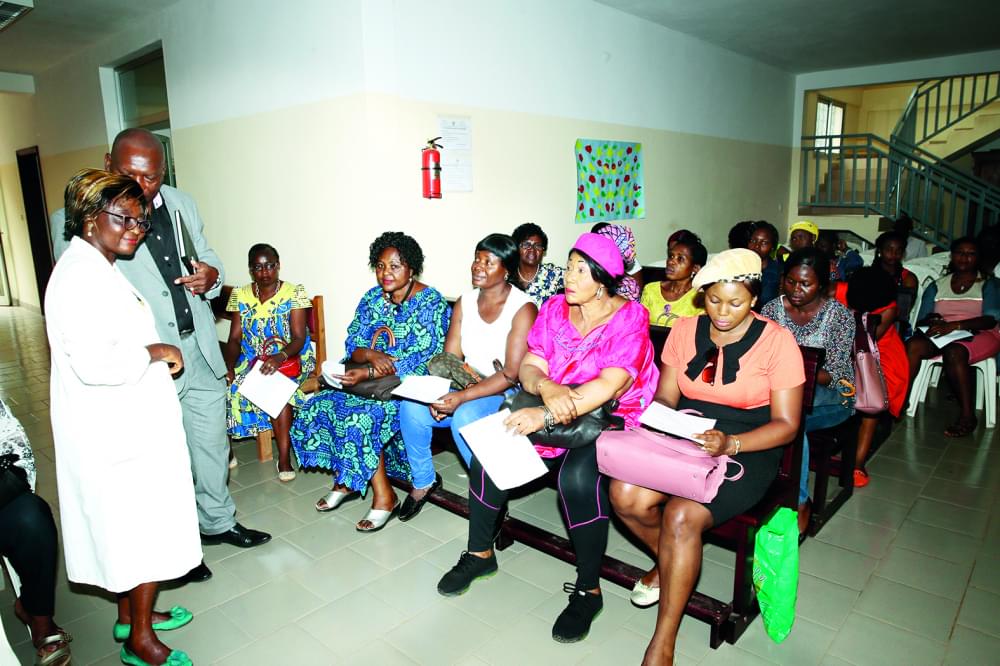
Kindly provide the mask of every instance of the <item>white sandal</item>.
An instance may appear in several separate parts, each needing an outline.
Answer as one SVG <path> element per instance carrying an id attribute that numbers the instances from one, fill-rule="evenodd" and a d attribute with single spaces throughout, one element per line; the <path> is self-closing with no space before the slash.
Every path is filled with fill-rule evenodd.
<path id="1" fill-rule="evenodd" d="M 280 483 L 287 483 L 294 480 L 296 477 L 296 473 L 294 469 L 290 471 L 280 471 L 279 462 L 276 461 L 275 465 L 278 479 Z"/>
<path id="2" fill-rule="evenodd" d="M 378 531 L 384 528 L 388 521 L 398 512 L 399 504 L 398 499 L 391 510 L 370 509 L 362 520 L 356 524 L 356 531 L 369 533 Z M 360 524 L 366 521 L 372 524 L 372 528 L 362 528 Z"/>
<path id="3" fill-rule="evenodd" d="M 654 605 L 658 603 L 660 598 L 660 588 L 645 585 L 641 580 L 637 581 L 630 594 L 630 599 L 631 603 L 640 608 L 646 608 Z"/>
<path id="4" fill-rule="evenodd" d="M 344 502 L 355 498 L 360 497 L 361 493 L 357 491 L 345 491 L 333 489 L 326 495 L 316 502 L 315 507 L 316 511 L 321 512 L 327 512 L 332 511 L 339 507 Z"/>

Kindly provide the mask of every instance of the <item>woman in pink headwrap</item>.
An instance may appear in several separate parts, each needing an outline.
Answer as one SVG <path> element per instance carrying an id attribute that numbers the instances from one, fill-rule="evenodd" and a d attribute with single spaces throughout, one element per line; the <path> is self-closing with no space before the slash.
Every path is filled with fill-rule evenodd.
<path id="1" fill-rule="evenodd" d="M 558 423 L 568 423 L 616 398 L 618 403 L 615 413 L 623 418 L 627 426 L 637 427 L 640 414 L 650 404 L 659 377 L 648 332 L 648 314 L 644 307 L 617 294 L 617 288 L 625 272 L 619 249 L 608 237 L 585 232 L 571 249 L 565 273 L 565 294 L 553 296 L 543 304 L 527 339 L 528 351 L 520 365 L 519 377 L 524 391 L 540 396 L 544 406 L 516 410 L 505 420 L 506 427 L 522 435 L 539 432 Z M 596 445 L 592 441 L 567 450 L 536 444 L 536 449 L 549 468 L 559 466 L 558 483 L 560 499 L 577 559 L 577 581 L 562 588 L 569 593 L 569 603 L 553 625 L 552 636 L 558 642 L 576 642 L 586 637 L 592 621 L 603 605 L 599 583 L 601 560 L 607 544 L 609 511 L 608 480 L 597 471 Z M 439 581 L 438 592 L 448 597 L 464 593 L 475 580 L 497 572 L 497 561 L 492 547 L 497 523 L 509 492 L 496 487 L 474 455 L 469 469 L 469 545 L 456 565 Z"/>
<path id="2" fill-rule="evenodd" d="M 638 301 L 642 290 L 642 285 L 635 275 L 640 274 L 636 269 L 637 254 L 635 237 L 631 229 L 622 225 L 603 223 L 594 224 L 592 232 L 610 238 L 615 244 L 621 255 L 626 275 L 622 279 L 617 289 L 618 294 L 631 301 Z"/>

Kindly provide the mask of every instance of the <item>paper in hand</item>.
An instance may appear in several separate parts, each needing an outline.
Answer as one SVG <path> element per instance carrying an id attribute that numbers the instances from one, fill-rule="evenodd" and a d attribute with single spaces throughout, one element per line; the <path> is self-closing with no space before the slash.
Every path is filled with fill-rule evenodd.
<path id="1" fill-rule="evenodd" d="M 528 438 L 508 431 L 504 425 L 504 420 L 510 416 L 510 409 L 504 409 L 460 428 L 460 432 L 495 485 L 503 491 L 523 485 L 547 473 L 547 468 Z"/>
<path id="2" fill-rule="evenodd" d="M 393 390 L 392 394 L 401 398 L 428 404 L 436 402 L 450 391 L 450 379 L 431 375 L 421 376 L 412 375 L 403 377 L 401 384 Z"/>
<path id="3" fill-rule="evenodd" d="M 655 401 L 640 415 L 640 423 L 663 432 L 694 441 L 701 441 L 692 436 L 715 428 L 716 420 L 685 413 L 672 409 Z"/>
<path id="4" fill-rule="evenodd" d="M 323 378 L 327 384 L 336 389 L 342 388 L 342 384 L 336 376 L 341 376 L 345 374 L 346 370 L 345 364 L 328 360 L 321 365 L 321 373 Z"/>
<path id="5" fill-rule="evenodd" d="M 278 416 L 298 387 L 297 383 L 279 372 L 268 375 L 262 374 L 260 370 L 262 363 L 254 364 L 238 386 L 238 392 L 249 401 L 273 418 Z"/>
<path id="6" fill-rule="evenodd" d="M 943 348 L 952 342 L 971 338 L 975 336 L 969 331 L 957 330 L 950 333 L 932 337 L 928 335 L 928 339 L 934 343 L 939 349 Z M 928 326 L 918 326 L 919 331 L 926 333 L 929 328 Z"/>

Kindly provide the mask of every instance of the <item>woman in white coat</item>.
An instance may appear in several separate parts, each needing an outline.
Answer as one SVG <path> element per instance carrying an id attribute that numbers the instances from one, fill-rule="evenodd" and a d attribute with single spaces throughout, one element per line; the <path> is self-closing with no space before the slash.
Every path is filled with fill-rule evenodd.
<path id="1" fill-rule="evenodd" d="M 103 588 L 118 595 L 118 618 L 113 630 L 116 639 L 125 641 L 120 654 L 124 664 L 191 664 L 188 656 L 161 643 L 154 630 L 171 630 L 191 621 L 191 612 L 177 606 L 166 614 L 152 611 L 159 581 L 178 578 L 202 561 L 190 465 L 180 408 L 171 377 L 182 369 L 181 351 L 158 340 L 150 307 L 117 269 L 116 258 L 132 256 L 149 227 L 147 204 L 137 183 L 129 178 L 87 168 L 75 175 L 66 188 L 66 236 L 72 243 L 54 268 L 45 297 L 46 323 L 51 352 L 51 417 L 56 454 L 62 533 L 68 579 Z"/>

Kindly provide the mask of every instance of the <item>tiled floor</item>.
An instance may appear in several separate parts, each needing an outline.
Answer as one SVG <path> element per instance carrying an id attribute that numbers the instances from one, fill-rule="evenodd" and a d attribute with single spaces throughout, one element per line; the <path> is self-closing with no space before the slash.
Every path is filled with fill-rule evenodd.
<path id="1" fill-rule="evenodd" d="M 274 533 L 272 543 L 245 552 L 225 545 L 206 547 L 204 556 L 216 575 L 208 582 L 162 591 L 159 607 L 182 603 L 197 614 L 191 625 L 165 636 L 171 646 L 187 650 L 198 664 L 573 664 L 638 664 L 655 621 L 655 610 L 638 610 L 628 603 L 626 590 L 606 584 L 606 607 L 586 641 L 568 646 L 551 641 L 550 625 L 565 603 L 561 582 L 575 579 L 571 567 L 518 545 L 500 554 L 501 572 L 458 598 L 446 599 L 435 593 L 436 582 L 462 551 L 467 523 L 431 505 L 409 525 L 394 521 L 380 534 L 363 536 L 352 528 L 365 511 L 364 502 L 352 502 L 333 514 L 318 514 L 311 506 L 329 480 L 318 474 L 304 474 L 287 486 L 275 481 L 273 465 L 256 463 L 253 442 L 236 446 L 240 465 L 230 481 L 241 522 Z M 685 618 L 678 644 L 682 664 L 1000 664 L 1000 450 L 991 431 L 980 430 L 974 438 L 951 442 L 939 434 L 950 408 L 941 390 L 931 392 L 930 403 L 914 420 L 901 424 L 871 463 L 872 482 L 850 501 L 818 537 L 803 544 L 796 625 L 788 639 L 778 646 L 768 639 L 758 619 L 736 645 L 709 650 L 705 625 Z M 0 308 L 0 393 L 22 420 L 38 457 L 38 492 L 57 508 L 47 386 L 48 360 L 41 317 L 20 309 Z M 112 605 L 101 593 L 69 585 L 61 573 L 56 617 L 74 636 L 74 664 L 117 664 L 117 647 L 111 637 Z M 732 555 L 708 546 L 700 589 L 723 592 L 731 585 Z M 519 499 L 513 513 L 562 530 L 552 492 Z M 10 586 L 0 593 L 0 616 L 22 663 L 31 663 L 26 633 L 11 613 Z M 437 460 L 447 487 L 458 490 L 466 484 L 462 468 L 451 456 Z M 649 561 L 616 532 L 609 543 L 610 553 L 643 565 Z"/>

